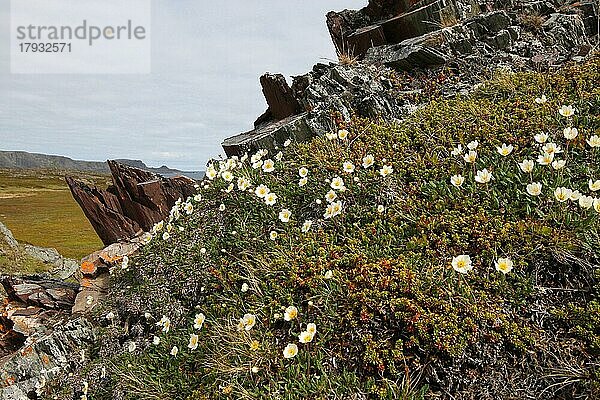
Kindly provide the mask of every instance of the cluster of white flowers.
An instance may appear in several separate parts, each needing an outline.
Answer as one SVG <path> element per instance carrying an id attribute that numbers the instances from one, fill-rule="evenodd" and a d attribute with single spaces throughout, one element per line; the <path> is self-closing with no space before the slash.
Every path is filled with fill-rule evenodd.
<path id="1" fill-rule="evenodd" d="M 454 270 L 462 274 L 466 274 L 471 271 L 474 267 L 470 256 L 464 254 L 454 257 L 451 262 L 451 265 Z M 507 274 L 512 271 L 514 265 L 513 261 L 509 258 L 499 258 L 495 263 L 496 270 L 504 274 Z"/>
<path id="2" fill-rule="evenodd" d="M 305 330 L 301 332 L 298 336 L 299 343 L 305 344 L 312 342 L 317 331 L 317 327 L 315 323 L 308 323 Z M 288 306 L 284 312 L 284 320 L 289 322 L 294 320 L 298 318 L 299 314 L 297 307 L 293 306 Z M 290 343 L 286 345 L 283 351 L 283 356 L 287 359 L 295 357 L 298 353 L 298 347 L 295 343 Z"/>

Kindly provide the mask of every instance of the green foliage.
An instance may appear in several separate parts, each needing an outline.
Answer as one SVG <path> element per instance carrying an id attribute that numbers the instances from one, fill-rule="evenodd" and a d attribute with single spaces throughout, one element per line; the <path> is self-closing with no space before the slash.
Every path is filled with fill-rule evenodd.
<path id="1" fill-rule="evenodd" d="M 599 59 L 584 66 L 568 68 L 554 74 L 501 74 L 468 97 L 434 101 L 399 124 L 360 120 L 352 121 L 348 140 L 322 138 L 284 148 L 273 172 L 250 166 L 256 159 L 222 161 L 223 169 L 232 172 L 232 190 L 225 174 L 204 182 L 197 198 L 180 205 L 125 271 L 115 269 L 111 301 L 97 317 L 105 327 L 93 365 L 108 368 L 107 379 L 91 373 L 82 377 L 91 381 L 91 399 L 217 398 L 388 398 L 419 399 L 454 382 L 454 392 L 493 393 L 542 368 L 528 356 L 548 351 L 562 352 L 560 338 L 581 337 L 575 362 L 590 363 L 585 351 L 597 348 L 597 299 L 587 287 L 597 279 L 586 266 L 598 259 L 598 211 L 581 208 L 576 201 L 557 202 L 553 193 L 561 185 L 589 195 L 588 178 L 600 179 L 597 151 L 581 140 L 599 132 L 600 122 Z M 559 170 L 537 164 L 531 174 L 523 173 L 517 164 L 525 158 L 536 159 L 540 151 L 532 136 L 544 131 L 565 149 L 566 166 Z M 336 190 L 342 213 L 326 219 L 326 196 L 336 175 L 343 178 L 346 190 Z M 473 166 L 450 154 L 454 146 L 479 140 L 477 163 Z M 499 381 L 488 381 L 489 368 L 509 360 L 516 360 L 513 373 Z M 470 255 L 475 269 L 463 275 L 451 268 L 453 256 Z M 268 205 L 254 194 L 254 188 L 262 183 L 278 196 L 276 205 Z M 571 393 L 588 393 L 593 386 L 590 379 L 559 386 Z M 577 126 L 581 138 L 567 144 L 561 133 L 567 125 Z M 300 343 L 297 336 L 315 322 L 318 331 L 310 343 Z M 511 258 L 515 268 L 506 275 L 496 270 L 498 258 Z M 556 110 L 563 104 L 573 104 L 578 111 L 573 118 L 562 118 Z M 474 181 L 478 170 L 489 169 L 495 178 L 485 185 Z M 529 196 L 525 186 L 533 181 L 543 183 L 541 196 Z M 287 306 L 297 306 L 299 317 L 287 322 L 283 316 Z M 535 322 L 552 308 L 558 308 L 550 325 Z M 296 344 L 300 350 L 294 358 L 283 358 L 285 345 Z M 256 316 L 256 325 L 246 330 L 240 320 L 246 313 Z M 514 145 L 514 152 L 503 158 L 495 149 L 504 143 Z M 547 388 L 549 378 L 539 375 L 530 390 Z M 582 296 L 550 297 L 558 287 Z M 239 190 L 237 180 L 241 176 L 252 183 L 250 191 Z M 292 211 L 290 222 L 282 222 L 277 216 L 284 207 Z M 192 327 L 197 313 L 207 316 L 201 330 Z M 299 185 L 299 168 L 308 168 L 307 185 Z M 362 168 L 363 156 L 373 154 L 376 165 Z M 466 177 L 460 189 L 450 183 L 451 175 Z M 197 349 L 187 348 L 192 333 L 200 335 Z M 161 315 L 170 318 L 169 332 L 161 331 Z M 357 169 L 350 173 L 341 168 L 344 161 L 351 161 Z M 393 166 L 393 173 L 384 177 L 379 172 L 385 165 Z M 543 105 L 533 100 L 543 92 L 550 99 Z M 103 316 L 110 310 L 118 316 L 111 322 Z M 482 386 L 471 384 L 469 374 L 476 375 Z M 313 222 L 307 233 L 301 229 L 306 220 Z M 262 157 L 276 159 L 277 149 Z M 137 347 L 130 353 L 126 347 L 133 341 Z M 472 365 L 474 358 L 484 359 L 484 364 Z M 154 335 L 160 338 L 160 345 L 152 344 Z"/>

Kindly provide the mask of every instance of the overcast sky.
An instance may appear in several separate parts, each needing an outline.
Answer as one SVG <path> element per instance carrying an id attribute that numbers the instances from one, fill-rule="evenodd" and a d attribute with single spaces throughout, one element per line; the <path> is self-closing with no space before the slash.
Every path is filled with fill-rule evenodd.
<path id="1" fill-rule="evenodd" d="M 326 28 L 325 15 L 327 11 L 362 8 L 367 0 L 152 0 L 152 73 L 148 75 L 22 75 L 10 74 L 10 61 L 8 51 L 9 1 L 1 0 L 0 5 L 0 138 L 0 150 L 18 150 L 63 155 L 78 159 L 99 160 L 114 158 L 142 159 L 151 166 L 167 165 L 174 168 L 202 170 L 207 160 L 223 152 L 219 144 L 225 138 L 250 129 L 254 120 L 267 108 L 257 79 L 265 72 L 282 73 L 287 77 L 307 73 L 316 62 L 335 59 L 335 52 Z"/>

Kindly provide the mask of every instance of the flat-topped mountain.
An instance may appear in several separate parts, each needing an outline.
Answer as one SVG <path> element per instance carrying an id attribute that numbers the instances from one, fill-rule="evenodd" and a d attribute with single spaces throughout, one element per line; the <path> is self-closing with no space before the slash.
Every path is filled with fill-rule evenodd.
<path id="1" fill-rule="evenodd" d="M 64 156 L 50 155 L 20 151 L 0 151 L 0 168 L 15 169 L 49 169 L 77 171 L 109 174 L 110 170 L 106 162 L 75 160 Z M 166 177 L 171 177 L 179 175 L 184 175 L 194 179 L 200 179 L 204 176 L 204 172 L 200 171 L 182 171 L 164 166 L 157 168 L 147 166 L 143 161 L 139 160 L 119 159 L 118 162 L 144 170 L 162 175 Z"/>

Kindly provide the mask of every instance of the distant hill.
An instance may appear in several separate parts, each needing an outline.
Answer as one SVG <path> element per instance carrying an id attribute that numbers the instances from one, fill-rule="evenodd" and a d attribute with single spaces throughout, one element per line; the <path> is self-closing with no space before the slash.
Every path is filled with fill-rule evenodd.
<path id="1" fill-rule="evenodd" d="M 13 169 L 46 169 L 67 170 L 97 173 L 110 173 L 108 166 L 105 162 L 74 160 L 68 157 L 25 152 L 21 151 L 0 151 L 0 168 Z M 168 177 L 180 175 L 184 175 L 194 179 L 200 179 L 204 176 L 204 172 L 200 171 L 182 171 L 162 166 L 159 168 L 148 167 L 143 161 L 139 160 L 118 159 L 117 161 L 121 163 Z"/>

